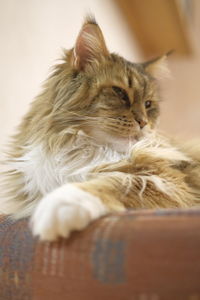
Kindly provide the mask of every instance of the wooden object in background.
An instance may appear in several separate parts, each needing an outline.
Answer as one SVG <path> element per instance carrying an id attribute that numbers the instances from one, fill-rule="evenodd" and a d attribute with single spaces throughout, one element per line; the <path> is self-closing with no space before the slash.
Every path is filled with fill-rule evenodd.
<path id="1" fill-rule="evenodd" d="M 185 55 L 192 54 L 192 47 L 189 33 L 189 23 L 186 15 L 183 15 L 183 11 L 181 8 L 181 2 L 174 0 L 115 0 L 115 2 L 119 7 L 136 39 L 145 57 L 149 57 L 155 55 L 160 55 L 167 52 L 172 49 L 178 54 Z"/>

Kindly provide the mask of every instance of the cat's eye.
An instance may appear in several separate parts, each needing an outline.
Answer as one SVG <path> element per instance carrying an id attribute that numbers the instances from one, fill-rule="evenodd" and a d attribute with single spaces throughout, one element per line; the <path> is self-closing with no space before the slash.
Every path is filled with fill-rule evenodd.
<path id="1" fill-rule="evenodd" d="M 145 102 L 145 108 L 147 109 L 151 107 L 152 103 L 153 102 L 149 100 Z"/>
<path id="2" fill-rule="evenodd" d="M 116 93 L 119 98 L 125 102 L 126 106 L 130 107 L 130 102 L 127 92 L 123 89 L 117 86 L 112 86 L 113 91 Z"/>

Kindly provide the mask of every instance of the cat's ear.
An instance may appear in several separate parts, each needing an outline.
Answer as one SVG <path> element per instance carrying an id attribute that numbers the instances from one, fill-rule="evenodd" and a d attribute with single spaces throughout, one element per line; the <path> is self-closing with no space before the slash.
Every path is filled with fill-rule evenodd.
<path id="1" fill-rule="evenodd" d="M 160 56 L 144 63 L 143 64 L 142 63 L 143 67 L 147 73 L 151 74 L 154 78 L 159 79 L 167 78 L 170 76 L 170 72 L 168 66 L 168 61 L 167 57 L 173 52 L 171 51 L 162 56 Z"/>
<path id="2" fill-rule="evenodd" d="M 101 55 L 107 56 L 109 55 L 102 32 L 100 28 L 93 17 L 90 16 L 86 18 L 86 19 L 77 38 L 73 52 L 72 63 L 75 68 L 81 70 L 79 69 L 84 69 L 84 68 L 86 64 L 91 62 L 95 59 L 98 59 Z"/>

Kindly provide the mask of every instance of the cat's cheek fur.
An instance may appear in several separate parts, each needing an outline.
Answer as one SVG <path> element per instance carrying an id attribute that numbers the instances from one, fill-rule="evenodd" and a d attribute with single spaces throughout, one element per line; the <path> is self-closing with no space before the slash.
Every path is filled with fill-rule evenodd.
<path id="1" fill-rule="evenodd" d="M 34 213 L 31 219 L 31 224 L 32 230 L 34 235 L 39 236 L 39 240 L 50 241 L 56 240 L 59 237 L 69 237 L 70 233 L 75 230 L 81 230 L 85 228 L 89 223 L 98 218 L 108 213 L 108 209 L 99 198 L 89 193 L 84 191 L 78 187 L 73 184 L 65 184 L 52 192 L 46 195 L 40 202 L 36 208 Z"/>

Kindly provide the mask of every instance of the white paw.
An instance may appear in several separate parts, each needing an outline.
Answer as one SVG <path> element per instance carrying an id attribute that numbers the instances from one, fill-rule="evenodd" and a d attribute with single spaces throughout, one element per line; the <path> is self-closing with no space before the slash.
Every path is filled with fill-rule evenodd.
<path id="1" fill-rule="evenodd" d="M 31 222 L 33 234 L 39 236 L 40 239 L 50 241 L 55 240 L 58 236 L 64 237 L 68 237 L 73 230 L 79 230 L 83 229 L 92 221 L 106 214 L 108 210 L 99 198 L 94 196 L 91 194 L 80 189 L 72 184 L 67 184 L 58 188 L 43 198 L 39 203 L 32 217 Z"/>

